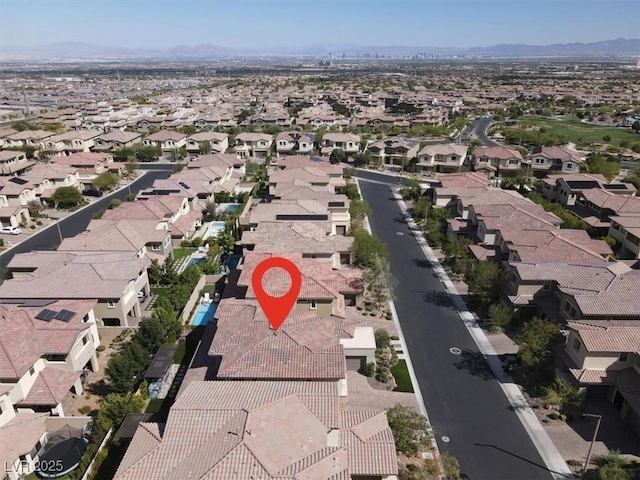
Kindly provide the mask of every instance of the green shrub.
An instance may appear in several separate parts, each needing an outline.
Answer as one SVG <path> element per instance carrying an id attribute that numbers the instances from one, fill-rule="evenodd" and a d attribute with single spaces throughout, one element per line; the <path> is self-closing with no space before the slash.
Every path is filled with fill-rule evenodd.
<path id="1" fill-rule="evenodd" d="M 35 230 L 36 229 L 36 225 L 31 225 L 29 228 L 32 230 Z"/>
<path id="2" fill-rule="evenodd" d="M 384 329 L 377 329 L 375 332 L 375 340 L 377 348 L 383 348 L 391 346 L 391 338 L 388 332 Z"/>
<path id="3" fill-rule="evenodd" d="M 373 362 L 371 362 L 366 365 L 366 366 L 364 374 L 368 377 L 373 377 L 375 373 L 376 369 L 376 364 Z"/>
<path id="4" fill-rule="evenodd" d="M 561 418 L 562 418 L 560 414 L 556 412 L 553 412 L 547 415 L 551 420 L 561 420 Z"/>
<path id="5" fill-rule="evenodd" d="M 92 409 L 89 405 L 84 405 L 78 408 L 78 412 L 83 415 L 87 415 Z"/>
<path id="6" fill-rule="evenodd" d="M 122 201 L 114 198 L 111 201 L 108 208 L 111 209 L 119 207 L 122 203 Z"/>
<path id="7" fill-rule="evenodd" d="M 99 345 L 96 349 L 97 352 L 101 352 L 105 350 L 107 348 L 103 345 Z"/>
<path id="8" fill-rule="evenodd" d="M 43 225 L 42 221 L 38 220 L 37 222 L 36 220 L 36 224 L 37 226 L 41 226 Z"/>

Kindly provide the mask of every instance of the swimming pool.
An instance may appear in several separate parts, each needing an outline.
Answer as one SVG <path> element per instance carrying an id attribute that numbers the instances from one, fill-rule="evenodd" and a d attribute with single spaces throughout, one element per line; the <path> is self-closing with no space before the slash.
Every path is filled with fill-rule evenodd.
<path id="1" fill-rule="evenodd" d="M 242 204 L 236 203 L 222 203 L 217 206 L 216 211 L 218 213 L 230 213 L 234 212 L 240 208 Z"/>
<path id="2" fill-rule="evenodd" d="M 216 237 L 225 230 L 225 222 L 223 221 L 213 221 L 209 223 L 207 235 L 204 235 L 204 238 L 211 237 Z"/>
<path id="3" fill-rule="evenodd" d="M 191 321 L 191 325 L 196 326 L 201 326 L 208 325 L 209 321 L 213 319 L 218 305 L 217 303 L 212 303 L 208 304 L 200 304 L 197 309 Z"/>

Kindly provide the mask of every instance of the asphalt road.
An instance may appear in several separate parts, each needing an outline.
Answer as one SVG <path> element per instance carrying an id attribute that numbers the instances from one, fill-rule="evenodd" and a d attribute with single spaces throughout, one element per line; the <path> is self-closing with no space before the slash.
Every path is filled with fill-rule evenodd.
<path id="1" fill-rule="evenodd" d="M 458 458 L 464 478 L 475 480 L 491 480 L 548 479 L 552 478 L 537 450 L 511 406 L 452 304 L 449 297 L 411 233 L 393 196 L 389 185 L 362 181 L 360 185 L 365 199 L 371 206 L 373 212 L 370 218 L 373 233 L 388 246 L 392 274 L 399 280 L 395 303 L 398 316 L 439 448 Z M 462 354 L 454 354 L 449 350 L 453 347 L 460 349 Z M 376 181 L 384 181 L 384 177 L 378 174 Z M 358 178 L 366 177 L 358 172 Z"/>
<path id="2" fill-rule="evenodd" d="M 129 192 L 127 188 L 101 198 L 87 207 L 63 219 L 59 223 L 61 235 L 65 238 L 71 237 L 83 232 L 95 213 L 108 207 L 112 199 L 116 198 L 124 201 Z M 0 254 L 0 272 L 6 267 L 15 254 L 28 252 L 34 250 L 48 250 L 61 244 L 58 229 L 55 225 L 33 235 L 10 250 Z M 130 184 L 131 193 L 135 193 L 152 185 L 155 180 L 161 178 L 168 178 L 174 166 L 168 165 L 161 169 L 153 169 Z"/>
<path id="3" fill-rule="evenodd" d="M 493 117 L 480 117 L 482 118 L 473 121 L 474 126 L 472 131 L 470 135 L 475 135 L 485 146 L 492 147 L 499 146 L 499 144 L 488 137 L 487 132 L 489 127 L 493 121 Z"/>

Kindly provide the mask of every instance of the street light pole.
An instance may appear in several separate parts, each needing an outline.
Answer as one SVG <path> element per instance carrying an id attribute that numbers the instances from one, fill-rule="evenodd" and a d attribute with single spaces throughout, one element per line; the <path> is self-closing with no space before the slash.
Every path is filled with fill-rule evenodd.
<path id="1" fill-rule="evenodd" d="M 585 413 L 581 416 L 585 417 L 598 418 L 597 422 L 593 437 L 592 438 L 588 452 L 582 475 L 584 476 L 588 469 L 594 445 L 601 423 L 602 415 Z"/>

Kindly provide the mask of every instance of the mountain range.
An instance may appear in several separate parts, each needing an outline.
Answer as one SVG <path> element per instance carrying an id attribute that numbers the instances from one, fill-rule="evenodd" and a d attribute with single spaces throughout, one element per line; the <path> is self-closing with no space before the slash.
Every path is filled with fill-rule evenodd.
<path id="1" fill-rule="evenodd" d="M 586 43 L 575 43 L 544 45 L 502 44 L 485 47 L 459 48 L 454 47 L 404 46 L 368 46 L 349 44 L 326 44 L 303 46 L 287 46 L 267 48 L 232 48 L 208 44 L 201 44 L 193 46 L 180 45 L 168 49 L 109 47 L 80 42 L 63 42 L 30 47 L 5 45 L 0 51 L 0 59 L 99 59 L 200 60 L 233 57 L 311 57 L 332 55 L 336 57 L 375 54 L 386 56 L 427 55 L 502 58 L 533 57 L 571 57 L 640 56 L 640 39 L 619 39 Z"/>

